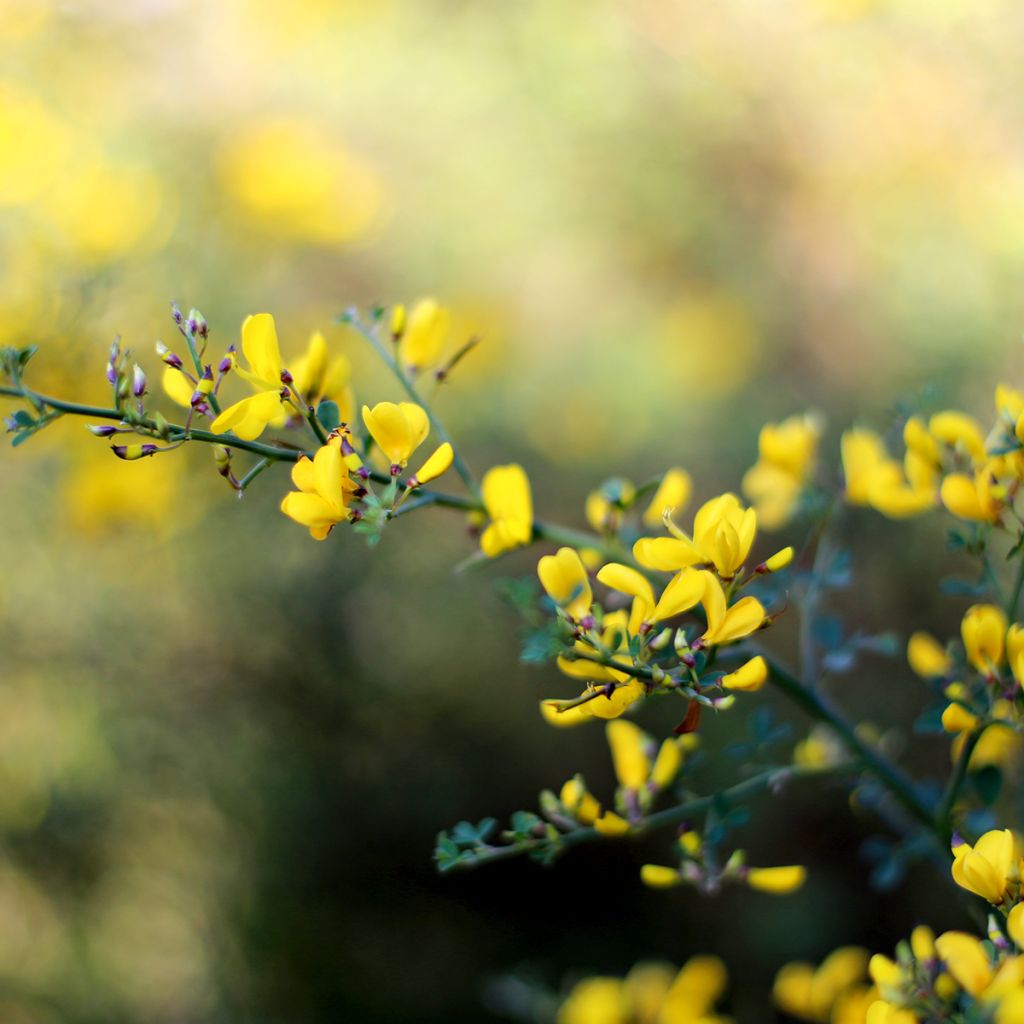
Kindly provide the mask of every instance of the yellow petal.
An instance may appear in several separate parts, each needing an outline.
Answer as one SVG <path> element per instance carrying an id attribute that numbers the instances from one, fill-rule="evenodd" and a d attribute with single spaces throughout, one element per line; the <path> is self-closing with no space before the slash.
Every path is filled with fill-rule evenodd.
<path id="1" fill-rule="evenodd" d="M 682 876 L 677 869 L 660 865 L 646 864 L 641 867 L 641 880 L 644 885 L 650 888 L 661 889 L 673 887 L 682 883 Z"/>
<path id="2" fill-rule="evenodd" d="M 452 465 L 454 454 L 452 444 L 445 442 L 439 446 L 416 472 L 411 479 L 410 483 L 414 481 L 418 485 L 425 484 L 443 475 Z"/>
<path id="3" fill-rule="evenodd" d="M 646 784 L 651 770 L 651 763 L 646 749 L 650 741 L 648 736 L 634 723 L 617 718 L 606 725 L 606 734 L 611 751 L 614 769 L 620 785 L 628 789 L 639 790 Z"/>
<path id="4" fill-rule="evenodd" d="M 776 894 L 784 894 L 794 891 L 802 886 L 806 878 L 806 868 L 799 865 L 765 868 L 749 868 L 746 880 L 750 887 L 760 891 Z"/>
<path id="5" fill-rule="evenodd" d="M 162 385 L 165 392 L 175 403 L 187 409 L 191 408 L 191 399 L 195 389 L 191 381 L 179 370 L 170 366 L 165 366 L 162 377 Z"/>
<path id="6" fill-rule="evenodd" d="M 243 352 L 254 373 L 265 382 L 269 384 L 280 384 L 282 364 L 274 319 L 271 314 L 262 313 L 248 316 L 243 323 L 241 332 Z"/>
<path id="7" fill-rule="evenodd" d="M 643 516 L 643 522 L 649 526 L 659 526 L 662 522 L 664 513 L 683 509 L 688 502 L 692 489 L 692 482 L 689 474 L 684 469 L 672 468 L 665 473 L 653 498 Z"/>
<path id="8" fill-rule="evenodd" d="M 919 676 L 926 679 L 945 676 L 951 670 L 951 660 L 945 650 L 934 637 L 927 633 L 919 631 L 912 634 L 908 642 L 907 657 L 911 668 Z"/>
<path id="9" fill-rule="evenodd" d="M 722 687 L 726 689 L 753 692 L 761 689 L 768 677 L 768 670 L 766 660 L 758 654 L 735 671 L 724 676 L 720 681 Z"/>

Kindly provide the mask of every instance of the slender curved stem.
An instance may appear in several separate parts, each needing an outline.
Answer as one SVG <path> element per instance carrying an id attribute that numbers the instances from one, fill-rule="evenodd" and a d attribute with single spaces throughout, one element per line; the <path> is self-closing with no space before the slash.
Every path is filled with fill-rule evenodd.
<path id="1" fill-rule="evenodd" d="M 976 747 L 986 729 L 993 723 L 989 722 L 982 722 L 967 734 L 952 773 L 936 810 L 936 822 L 943 836 L 947 841 L 951 841 L 953 833 L 952 817 L 956 802 L 966 777 L 970 761 Z"/>
<path id="2" fill-rule="evenodd" d="M 811 777 L 835 777 L 855 772 L 859 769 L 855 763 L 820 768 L 789 766 L 767 770 L 715 794 L 688 800 L 648 816 L 631 829 L 624 838 L 636 839 L 656 830 L 681 823 L 704 814 L 713 809 L 727 809 L 763 792 L 777 789 L 793 779 Z M 496 861 L 509 859 L 525 854 L 545 851 L 553 847 L 560 852 L 571 847 L 612 838 L 592 827 L 583 827 L 561 835 L 556 839 L 542 838 L 501 846 L 484 846 L 473 852 L 472 860 L 467 857 L 454 862 L 449 870 L 465 870 Z"/>
<path id="3" fill-rule="evenodd" d="M 837 734 L 849 751 L 857 757 L 868 771 L 897 799 L 916 821 L 930 832 L 938 832 L 937 820 L 933 809 L 921 796 L 912 778 L 859 735 L 854 726 L 819 693 L 810 689 L 794 675 L 772 660 L 767 659 L 771 680 L 787 697 L 813 717 L 826 724 Z"/>

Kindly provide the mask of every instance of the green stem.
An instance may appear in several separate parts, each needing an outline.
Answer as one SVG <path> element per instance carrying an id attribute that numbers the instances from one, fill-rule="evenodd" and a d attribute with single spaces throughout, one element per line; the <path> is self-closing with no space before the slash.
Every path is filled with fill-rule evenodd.
<path id="1" fill-rule="evenodd" d="M 271 465 L 271 459 L 264 457 L 252 466 L 238 482 L 238 488 L 240 492 L 246 490 L 250 483 L 267 468 Z"/>
<path id="2" fill-rule="evenodd" d="M 840 738 L 849 751 L 857 757 L 868 771 L 901 803 L 907 812 L 930 832 L 939 831 L 934 811 L 920 795 L 913 780 L 874 747 L 859 736 L 854 726 L 820 694 L 810 689 L 795 676 L 773 661 L 768 659 L 770 676 L 775 685 L 789 698 L 814 718 L 828 725 Z"/>
<path id="3" fill-rule="evenodd" d="M 858 765 L 850 764 L 820 768 L 789 766 L 767 770 L 716 794 L 693 799 L 650 815 L 637 824 L 625 837 L 632 839 L 639 838 L 659 829 L 678 824 L 706 813 L 713 808 L 726 809 L 754 796 L 777 788 L 796 778 L 841 776 L 857 770 Z M 541 838 L 504 846 L 486 846 L 474 852 L 473 859 L 461 860 L 453 864 L 451 870 L 464 870 L 534 852 L 543 852 L 555 846 L 560 852 L 571 847 L 612 838 L 592 827 L 584 827 L 564 834 L 555 839 Z"/>
<path id="4" fill-rule="evenodd" d="M 1018 567 L 1013 586 L 1006 605 L 1006 611 L 1008 619 L 1012 622 L 1015 620 L 1022 591 L 1024 588 L 1024 556 L 1018 554 Z"/>
<path id="5" fill-rule="evenodd" d="M 400 383 L 411 400 L 422 408 L 441 443 L 452 443 L 450 438 L 443 424 L 420 394 L 414 384 L 402 370 L 395 356 L 380 340 L 374 331 L 363 323 L 355 312 L 342 315 L 340 322 L 349 324 L 373 347 L 380 358 Z M 457 448 L 452 444 L 453 452 L 453 465 L 466 486 L 479 505 L 481 499 L 480 488 Z"/>
<path id="6" fill-rule="evenodd" d="M 987 727 L 992 723 L 982 722 L 968 733 L 936 812 L 936 821 L 947 843 L 952 840 L 953 830 L 952 817 L 955 805 L 966 777 L 970 761 L 976 747 Z"/>
<path id="7" fill-rule="evenodd" d="M 187 324 L 186 329 L 181 331 L 186 340 L 196 373 L 197 377 L 197 381 L 202 380 L 204 373 L 204 367 L 201 361 L 191 330 L 187 329 Z M 206 398 L 215 413 L 219 415 L 221 410 L 217 396 L 211 392 Z"/>

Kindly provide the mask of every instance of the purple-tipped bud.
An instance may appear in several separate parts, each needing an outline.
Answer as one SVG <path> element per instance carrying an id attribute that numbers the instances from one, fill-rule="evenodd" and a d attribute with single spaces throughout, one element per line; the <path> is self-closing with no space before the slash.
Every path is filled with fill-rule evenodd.
<path id="1" fill-rule="evenodd" d="M 117 372 L 113 362 L 108 362 L 106 369 L 106 378 L 110 384 L 115 384 L 117 381 Z"/>
<path id="2" fill-rule="evenodd" d="M 109 437 L 118 433 L 118 428 L 112 425 L 87 425 L 87 429 L 95 436 L 100 437 Z"/>
<path id="3" fill-rule="evenodd" d="M 132 393 L 135 397 L 140 398 L 146 393 L 146 380 L 145 373 L 139 365 L 135 364 L 133 369 L 132 384 Z"/>
<path id="4" fill-rule="evenodd" d="M 208 324 L 204 317 L 198 320 L 197 331 L 198 335 L 205 340 L 208 338 L 209 331 Z"/>
<path id="5" fill-rule="evenodd" d="M 112 343 L 109 356 L 109 360 L 112 364 L 117 362 L 120 354 L 119 341 L 121 340 L 117 337 Z"/>
<path id="6" fill-rule="evenodd" d="M 392 464 L 390 467 L 390 474 L 392 477 L 396 477 L 400 474 L 401 470 L 401 466 L 397 464 Z"/>
<path id="7" fill-rule="evenodd" d="M 696 664 L 696 658 L 690 653 L 685 653 L 680 656 L 680 662 L 689 668 L 694 668 Z"/>
<path id="8" fill-rule="evenodd" d="M 134 461 L 144 457 L 154 455 L 159 449 L 156 444 L 148 443 L 143 444 L 123 445 L 112 445 L 111 450 L 117 458 L 127 461 Z"/>
<path id="9" fill-rule="evenodd" d="M 293 383 L 294 379 L 291 373 L 286 369 L 282 369 L 280 377 L 282 383 L 287 386 Z"/>
<path id="10" fill-rule="evenodd" d="M 226 355 L 221 361 L 218 366 L 218 373 L 221 375 L 227 374 L 232 368 L 232 360 L 230 355 Z"/>
<path id="11" fill-rule="evenodd" d="M 213 376 L 212 368 L 210 364 L 206 364 L 202 375 L 202 379 L 207 381 L 211 381 L 214 379 Z"/>
<path id="12" fill-rule="evenodd" d="M 362 465 L 357 471 L 356 469 L 356 474 L 360 479 L 367 480 L 370 476 L 370 472 L 368 468 Z"/>
<path id="13" fill-rule="evenodd" d="M 183 315 L 177 303 L 172 301 L 172 316 L 174 323 L 180 326 L 183 322 Z"/>
<path id="14" fill-rule="evenodd" d="M 183 365 L 181 358 L 175 353 L 167 348 L 163 343 L 158 341 L 156 344 L 156 350 L 165 364 L 175 369 L 181 369 Z"/>

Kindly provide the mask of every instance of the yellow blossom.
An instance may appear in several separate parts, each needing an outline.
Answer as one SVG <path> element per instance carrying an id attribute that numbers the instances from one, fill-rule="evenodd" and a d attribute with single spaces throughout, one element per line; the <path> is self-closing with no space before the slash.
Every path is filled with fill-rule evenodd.
<path id="1" fill-rule="evenodd" d="M 288 493 L 281 503 L 281 511 L 295 521 L 309 528 L 311 536 L 318 540 L 325 539 L 334 525 L 349 518 L 348 504 L 357 486 L 349 477 L 341 449 L 342 435 L 337 435 L 317 451 L 313 459 L 303 456 L 293 465 L 292 478 L 298 490 Z"/>
<path id="2" fill-rule="evenodd" d="M 692 608 L 701 601 L 704 590 L 702 574 L 692 569 L 681 569 L 666 586 L 656 601 L 652 585 L 645 576 L 631 567 L 618 563 L 608 563 L 597 573 L 597 580 L 610 588 L 631 596 L 633 600 L 628 629 L 631 634 L 636 635 L 645 627 L 672 617 Z"/>
<path id="3" fill-rule="evenodd" d="M 948 971 L 964 990 L 973 996 L 980 996 L 992 981 L 993 973 L 989 960 L 981 941 L 974 936 L 964 932 L 947 932 L 936 939 L 935 944 L 937 952 L 946 965 Z"/>
<path id="4" fill-rule="evenodd" d="M 442 307 L 433 298 L 425 298 L 418 301 L 409 312 L 403 331 L 399 332 L 401 337 L 399 355 L 402 365 L 415 372 L 433 367 L 439 360 L 449 335 L 451 318 L 448 310 Z"/>
<path id="5" fill-rule="evenodd" d="M 430 426 L 426 412 L 419 405 L 407 402 L 397 403 L 379 402 L 372 409 L 364 405 L 362 411 L 363 422 L 372 437 L 392 467 L 404 467 L 413 453 L 429 434 Z"/>
<path id="6" fill-rule="evenodd" d="M 961 633 L 968 659 L 979 672 L 987 674 L 1002 663 L 1004 650 L 1004 641 L 1007 628 L 1006 616 L 999 607 L 992 605 L 975 605 L 968 609 L 961 623 Z"/>
<path id="7" fill-rule="evenodd" d="M 323 334 L 317 330 L 311 335 L 305 354 L 288 363 L 295 389 L 309 405 L 315 406 L 320 400 L 331 400 L 337 404 L 341 423 L 351 423 L 355 414 L 355 399 L 350 383 L 351 365 L 346 356 L 340 354 L 332 358 Z"/>
<path id="8" fill-rule="evenodd" d="M 666 538 L 642 538 L 634 544 L 633 553 L 637 561 L 646 568 L 664 571 L 673 571 L 701 564 L 712 564 L 723 578 L 732 578 L 745 562 L 756 534 L 757 516 L 753 509 L 744 509 L 736 495 L 726 493 L 705 503 L 695 516 L 692 539 L 681 531 L 670 520 L 666 521 L 673 536 Z"/>
<path id="9" fill-rule="evenodd" d="M 589 614 L 593 599 L 588 576 L 579 555 L 573 548 L 563 547 L 558 550 L 556 554 L 543 556 L 538 562 L 537 571 L 541 583 L 550 598 L 560 607 L 564 608 L 568 615 L 578 621 Z"/>
<path id="10" fill-rule="evenodd" d="M 533 530 L 532 500 L 529 481 L 522 467 L 516 464 L 492 467 L 484 476 L 482 483 L 482 497 L 490 522 L 481 537 L 481 548 L 488 557 L 495 557 L 503 552 L 530 542 Z"/>
<path id="11" fill-rule="evenodd" d="M 973 847 L 969 844 L 963 843 L 953 848 L 954 860 L 952 867 L 953 878 L 962 888 L 975 893 L 995 905 L 1001 903 L 1005 895 L 1011 874 L 1018 873 L 1020 856 L 1014 836 L 1009 829 L 990 831 L 984 834 Z"/>
<path id="12" fill-rule="evenodd" d="M 949 474 L 942 482 L 940 490 L 940 498 L 946 509 L 959 518 L 979 522 L 998 522 L 1002 510 L 1001 493 L 991 472 L 986 468 L 980 468 L 973 477 L 958 473 Z"/>
<path id="13" fill-rule="evenodd" d="M 945 650 L 934 637 L 927 633 L 919 631 L 912 634 L 908 642 L 907 655 L 910 666 L 915 673 L 925 679 L 942 677 L 948 674 L 952 666 L 951 659 Z"/>
<path id="14" fill-rule="evenodd" d="M 235 358 L 235 372 L 252 387 L 256 393 L 224 409 L 211 424 L 211 431 L 217 435 L 230 430 L 239 438 L 250 440 L 257 438 L 269 424 L 279 419 L 285 407 L 281 398 L 282 384 L 282 362 L 273 315 L 263 313 L 249 316 L 243 323 L 241 332 L 242 348 L 250 369 L 243 368 Z"/>
<path id="15" fill-rule="evenodd" d="M 973 418 L 963 413 L 955 411 L 945 411 L 932 416 L 929 422 L 929 431 L 936 440 L 945 445 L 968 454 L 973 461 L 980 462 L 985 459 L 985 445 L 982 430 Z"/>
<path id="16" fill-rule="evenodd" d="M 759 521 L 765 529 L 773 530 L 785 525 L 795 511 L 801 494 L 812 472 L 822 428 L 820 417 L 810 413 L 790 417 L 778 424 L 770 423 L 763 427 L 759 436 L 759 460 L 743 477 L 742 490 L 755 505 Z"/>

